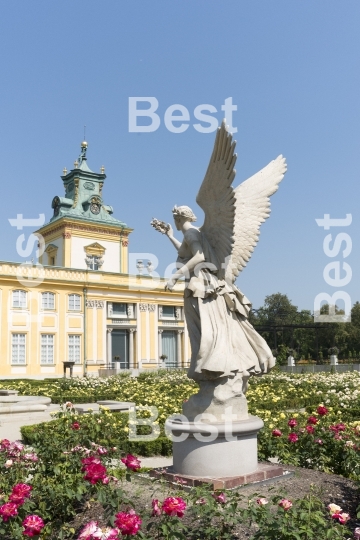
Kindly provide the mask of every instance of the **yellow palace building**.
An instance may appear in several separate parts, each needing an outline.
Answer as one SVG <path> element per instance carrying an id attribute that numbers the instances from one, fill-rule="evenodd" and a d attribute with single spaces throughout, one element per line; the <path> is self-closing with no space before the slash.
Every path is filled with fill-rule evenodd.
<path id="1" fill-rule="evenodd" d="M 113 208 L 103 202 L 103 188 L 106 177 L 103 166 L 99 174 L 91 171 L 87 164 L 87 142 L 81 143 L 81 155 L 70 172 L 64 169 L 62 179 L 66 191 L 63 197 L 55 196 L 52 202 L 53 217 L 34 233 L 38 238 L 39 264 L 0 262 L 0 337 L 1 343 L 0 378 L 38 378 L 63 376 L 64 364 L 69 362 L 75 376 L 112 374 L 122 369 L 141 369 L 161 367 L 182 367 L 188 364 L 190 349 L 183 313 L 182 285 L 178 285 L 173 292 L 164 291 L 165 280 L 153 278 L 142 261 L 137 261 L 138 275 L 128 274 L 128 253 L 131 229 L 123 222 L 113 217 Z"/>

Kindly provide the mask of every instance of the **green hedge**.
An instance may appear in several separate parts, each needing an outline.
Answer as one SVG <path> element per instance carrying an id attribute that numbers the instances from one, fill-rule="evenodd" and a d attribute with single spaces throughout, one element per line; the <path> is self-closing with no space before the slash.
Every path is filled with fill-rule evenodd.
<path id="1" fill-rule="evenodd" d="M 123 437 L 105 438 L 101 438 L 101 434 L 96 441 L 97 443 L 108 447 L 115 446 L 119 448 L 122 452 L 129 453 L 146 457 L 155 455 L 170 456 L 172 453 L 172 442 L 162 434 L 155 441 L 129 441 L 124 435 Z M 24 443 L 36 447 L 42 439 L 42 435 L 44 435 L 43 440 L 61 440 L 62 435 L 59 421 L 55 420 L 54 421 L 33 425 L 21 427 L 21 433 Z M 79 431 L 72 433 L 79 438 L 74 444 L 86 444 L 82 437 L 88 437 L 89 433 L 83 434 Z M 94 417 L 99 417 L 99 415 L 94 415 Z"/>

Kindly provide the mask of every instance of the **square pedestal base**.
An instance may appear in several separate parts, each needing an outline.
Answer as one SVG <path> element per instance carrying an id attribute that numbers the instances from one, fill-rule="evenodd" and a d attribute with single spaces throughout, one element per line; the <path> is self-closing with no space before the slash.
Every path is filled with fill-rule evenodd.
<path id="1" fill-rule="evenodd" d="M 170 467 L 154 469 L 149 472 L 150 477 L 160 479 L 164 479 L 170 482 L 190 486 L 210 485 L 210 488 L 214 490 L 223 489 L 232 489 L 247 484 L 264 481 L 276 477 L 282 478 L 284 473 L 283 467 L 269 463 L 261 462 L 258 466 L 257 470 L 251 473 L 242 476 L 238 476 L 217 478 L 205 478 L 176 474 L 171 466 Z"/>

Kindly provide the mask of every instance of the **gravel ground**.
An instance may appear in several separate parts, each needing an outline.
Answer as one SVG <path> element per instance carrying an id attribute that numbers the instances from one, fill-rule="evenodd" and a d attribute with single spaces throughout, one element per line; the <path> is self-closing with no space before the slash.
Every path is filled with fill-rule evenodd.
<path id="1" fill-rule="evenodd" d="M 319 492 L 319 496 L 325 504 L 336 503 L 352 516 L 352 520 L 347 524 L 351 530 L 360 525 L 360 521 L 356 519 L 356 508 L 360 504 L 359 487 L 355 482 L 337 475 L 332 475 L 317 471 L 290 466 L 286 466 L 286 470 L 293 471 L 295 476 L 265 485 L 248 485 L 238 490 L 246 499 L 250 499 L 254 493 L 260 494 L 265 497 L 270 497 L 278 493 L 292 500 L 303 497 L 310 492 L 311 485 L 315 485 Z M 133 501 L 135 509 L 140 513 L 151 514 L 151 498 L 157 498 L 161 500 L 168 496 L 174 495 L 174 488 L 178 491 L 181 487 L 173 488 L 163 482 L 153 481 L 147 478 L 135 476 L 131 482 L 124 482 L 124 489 L 129 498 Z M 77 531 L 85 523 L 93 519 L 98 520 L 100 524 L 105 525 L 102 506 L 97 503 L 89 503 L 88 508 L 82 513 L 77 516 L 72 525 Z M 251 537 L 253 531 L 239 523 L 234 539 L 245 539 Z"/>

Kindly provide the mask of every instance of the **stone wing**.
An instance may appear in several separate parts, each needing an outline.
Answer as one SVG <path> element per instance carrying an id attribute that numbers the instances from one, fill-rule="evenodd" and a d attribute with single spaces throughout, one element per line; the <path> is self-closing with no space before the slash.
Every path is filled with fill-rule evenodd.
<path id="1" fill-rule="evenodd" d="M 261 224 L 270 216 L 270 196 L 276 192 L 281 181 L 287 169 L 285 159 L 281 154 L 260 171 L 250 178 L 238 186 L 235 190 L 235 209 L 234 232 L 234 242 L 232 248 L 231 258 L 226 269 L 226 278 L 228 282 L 234 282 L 239 273 L 246 265 L 259 239 L 260 229 Z"/>
<path id="2" fill-rule="evenodd" d="M 205 212 L 205 221 L 200 230 L 205 235 L 213 250 L 218 262 L 218 275 L 220 279 L 225 278 L 225 265 L 231 256 L 234 242 L 235 208 L 236 203 L 235 192 L 231 185 L 237 172 L 234 168 L 237 156 L 234 152 L 236 143 L 227 129 L 225 119 L 218 129 L 213 150 L 207 171 L 197 196 L 196 201 Z"/>

